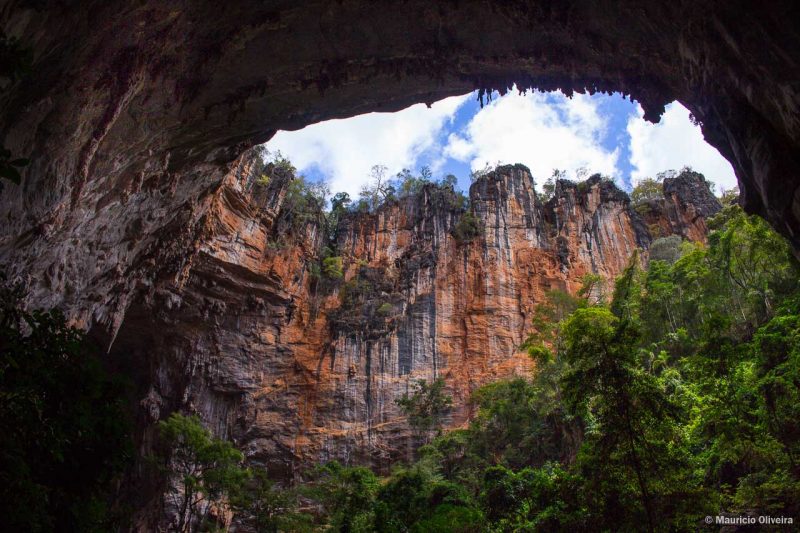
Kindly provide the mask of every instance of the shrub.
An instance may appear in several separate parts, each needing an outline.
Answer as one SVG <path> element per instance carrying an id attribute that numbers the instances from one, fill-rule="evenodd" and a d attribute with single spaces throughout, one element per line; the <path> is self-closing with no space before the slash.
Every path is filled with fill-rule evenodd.
<path id="1" fill-rule="evenodd" d="M 406 393 L 395 402 L 407 417 L 411 426 L 421 432 L 426 432 L 440 429 L 444 417 L 450 410 L 452 406 L 452 398 L 446 394 L 444 388 L 445 384 L 443 378 L 438 378 L 429 384 L 424 380 L 418 380 L 414 386 L 412 394 Z"/>
<path id="2" fill-rule="evenodd" d="M 344 275 L 343 270 L 343 264 L 342 257 L 338 256 L 334 256 L 332 257 L 327 257 L 323 259 L 322 268 L 322 272 L 325 277 L 332 280 L 342 279 Z"/>
<path id="3" fill-rule="evenodd" d="M 680 257 L 682 240 L 680 236 L 674 235 L 667 236 L 669 237 L 658 238 L 650 245 L 649 258 L 651 261 L 655 260 L 664 261 L 670 264 L 675 263 Z"/>
<path id="4" fill-rule="evenodd" d="M 481 235 L 481 228 L 479 224 L 479 219 L 470 212 L 465 212 L 461 217 L 451 233 L 459 244 L 470 242 Z"/>
<path id="5" fill-rule="evenodd" d="M 320 280 L 322 273 L 320 266 L 318 262 L 311 262 L 308 266 L 308 273 L 310 278 L 314 280 Z"/>
<path id="6" fill-rule="evenodd" d="M 630 196 L 632 201 L 636 204 L 649 200 L 653 200 L 663 198 L 663 192 L 661 180 L 652 178 L 643 178 L 632 190 Z"/>

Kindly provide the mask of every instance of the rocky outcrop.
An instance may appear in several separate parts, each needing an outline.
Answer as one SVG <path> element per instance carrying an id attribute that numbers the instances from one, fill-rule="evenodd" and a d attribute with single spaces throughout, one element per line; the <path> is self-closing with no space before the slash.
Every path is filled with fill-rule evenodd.
<path id="1" fill-rule="evenodd" d="M 340 294 L 313 291 L 307 268 L 317 253 L 321 233 L 311 225 L 295 247 L 269 247 L 281 198 L 280 187 L 263 192 L 246 179 L 248 163 L 238 156 L 279 129 L 295 129 L 316 121 L 378 110 L 388 111 L 478 89 L 533 87 L 544 90 L 619 91 L 639 100 L 649 120 L 656 120 L 666 103 L 678 99 L 690 109 L 708 139 L 735 166 L 745 208 L 763 215 L 800 250 L 800 128 L 797 77 L 800 64 L 796 4 L 779 1 L 755 5 L 717 0 L 699 3 L 477 1 L 335 2 L 188 1 L 119 3 L 95 0 L 80 2 L 9 0 L 0 4 L 0 28 L 32 50 L 32 72 L 12 84 L 0 79 L 0 144 L 17 156 L 30 156 L 20 188 L 6 183 L 0 195 L 0 260 L 12 276 L 25 279 L 32 306 L 59 307 L 113 351 L 114 361 L 139 383 L 143 426 L 177 406 L 199 411 L 219 435 L 233 435 L 254 458 L 270 458 L 286 472 L 307 456 L 342 456 L 363 449 L 380 456 L 384 435 L 399 435 L 390 398 L 407 377 L 444 373 L 454 394 L 465 395 L 471 384 L 528 363 L 517 354 L 498 362 L 497 354 L 515 347 L 530 304 L 548 287 L 573 288 L 582 270 L 614 274 L 632 247 L 648 239 L 634 216 L 601 201 L 603 184 L 584 190 L 564 184 L 554 203 L 541 206 L 511 180 L 479 181 L 474 205 L 485 237 L 460 245 L 447 235 L 458 215 L 419 200 L 413 218 L 399 205 L 354 221 L 343 237 L 356 249 L 373 250 L 363 277 L 386 283 L 391 315 L 360 336 L 329 333 Z M 407 339 L 446 335 L 449 340 L 429 346 Z M 381 361 L 405 373 L 376 373 Z M 451 320 L 446 308 L 462 309 L 463 321 Z M 395 248 L 384 228 L 397 227 Z M 348 281 L 356 275 L 355 262 L 347 266 Z M 333 403 L 344 398 L 351 403 L 341 410 Z"/>
<path id="2" fill-rule="evenodd" d="M 114 237 L 156 231 L 188 202 L 202 203 L 209 186 L 218 186 L 228 166 L 249 146 L 267 140 L 277 129 L 295 129 L 320 120 L 379 110 L 388 111 L 476 89 L 507 89 L 513 84 L 545 90 L 618 91 L 638 99 L 649 120 L 656 120 L 667 102 L 678 99 L 690 109 L 709 140 L 734 165 L 747 210 L 760 213 L 800 248 L 800 128 L 797 79 L 800 62 L 796 4 L 784 0 L 754 5 L 716 0 L 701 3 L 665 3 L 643 6 L 641 2 L 620 0 L 604 3 L 463 0 L 456 2 L 330 2 L 188 1 L 125 3 L 89 0 L 76 4 L 51 1 L 8 0 L 0 4 L 0 28 L 32 51 L 31 73 L 12 84 L 0 79 L 0 143 L 16 155 L 32 157 L 21 188 L 7 187 L 0 198 L 0 257 L 26 271 L 44 272 L 68 253 L 73 241 L 100 248 Z M 93 282 L 99 271 L 128 267 L 131 256 L 109 255 L 66 268 L 74 293 L 49 273 L 50 287 L 37 287 L 38 302 L 72 304 L 73 295 Z M 109 217 L 92 215 L 103 205 Z"/>
<path id="3" fill-rule="evenodd" d="M 109 352 L 111 364 L 134 380 L 140 450 L 144 456 L 152 446 L 155 422 L 174 410 L 195 411 L 216 434 L 233 440 L 253 463 L 268 465 L 271 476 L 290 478 L 312 463 L 329 459 L 370 464 L 385 469 L 397 457 L 407 457 L 419 441 L 394 402 L 418 379 L 444 378 L 455 405 L 446 422 L 449 428 L 465 424 L 470 415 L 469 393 L 487 381 L 530 372 L 532 362 L 520 347 L 527 334 L 533 310 L 550 289 L 576 291 L 584 274 L 593 271 L 610 280 L 622 271 L 634 250 L 647 247 L 652 235 L 628 199 L 612 182 L 595 175 L 583 183 L 558 181 L 554 196 L 545 202 L 536 194 L 529 170 L 521 165 L 500 167 L 474 183 L 469 192 L 469 212 L 477 222 L 474 235 L 455 237 L 466 210 L 453 190 L 429 185 L 416 194 L 388 202 L 373 212 L 349 212 L 338 221 L 335 242 L 330 244 L 321 212 L 299 224 L 287 224 L 286 195 L 290 177 L 271 168 L 268 184 L 258 180 L 262 165 L 252 154 L 245 154 L 219 178 L 216 166 L 162 188 L 157 180 L 143 180 L 130 198 L 108 200 L 109 191 L 92 190 L 93 210 L 82 212 L 83 228 L 103 227 L 102 237 L 60 241 L 72 227 L 55 225 L 17 238 L 18 250 L 36 251 L 52 263 L 42 272 L 14 272 L 29 276 L 33 302 L 59 303 L 46 295 L 63 294 L 63 306 L 76 323 L 86 325 Z M 153 530 L 161 517 L 159 488 L 146 476 L 130 495 L 141 530 Z M 671 194 L 676 220 L 700 220 L 705 213 L 694 188 L 677 186 Z M 343 280 L 320 278 L 317 267 L 326 244 L 342 257 Z M 133 227 L 113 224 L 133 213 L 140 213 Z M 146 211 L 166 198 L 177 207 Z"/>
<path id="4" fill-rule="evenodd" d="M 553 289 L 575 292 L 586 272 L 598 273 L 609 280 L 621 272 L 634 250 L 647 247 L 651 238 L 641 217 L 630 206 L 629 198 L 610 181 L 595 176 L 582 183 L 559 181 L 553 198 L 544 203 L 536 193 L 530 172 L 522 165 L 500 167 L 472 184 L 468 208 L 477 221 L 477 231 L 468 239 L 453 236 L 466 210 L 453 190 L 428 184 L 419 193 L 386 203 L 374 212 L 350 212 L 339 218 L 335 243 L 327 243 L 322 215 L 291 227 L 283 226 L 288 176 L 275 174 L 266 186 L 257 180 L 253 162 L 243 158 L 192 214 L 197 221 L 184 249 L 180 277 L 140 278 L 141 295 L 127 303 L 109 350 L 120 370 L 136 377 L 142 450 L 149 448 L 153 424 L 175 408 L 195 412 L 218 434 L 233 439 L 253 463 L 266 464 L 273 476 L 290 478 L 313 462 L 335 459 L 387 468 L 394 459 L 407 457 L 419 441 L 394 402 L 419 379 L 443 378 L 456 406 L 445 422 L 451 427 L 466 423 L 470 415 L 469 393 L 490 380 L 529 373 L 532 362 L 521 349 L 535 307 Z M 326 245 L 342 258 L 343 279 L 328 279 L 316 269 Z M 673 192 L 675 213 L 699 212 L 678 187 Z M 144 530 L 151 526 L 156 513 L 141 517 Z"/>
<path id="5" fill-rule="evenodd" d="M 722 204 L 713 194 L 703 175 L 689 170 L 685 170 L 674 177 L 665 178 L 663 184 L 663 198 L 646 200 L 634 207 L 643 217 L 653 238 L 675 235 L 697 242 L 704 242 L 707 234 L 706 220 L 722 210 Z"/>

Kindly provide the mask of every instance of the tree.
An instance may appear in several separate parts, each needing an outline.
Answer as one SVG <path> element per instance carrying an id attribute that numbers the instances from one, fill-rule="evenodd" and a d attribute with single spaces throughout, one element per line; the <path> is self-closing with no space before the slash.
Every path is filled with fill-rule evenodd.
<path id="1" fill-rule="evenodd" d="M 457 243 L 462 244 L 470 242 L 480 236 L 482 232 L 479 219 L 469 211 L 465 211 L 461 216 L 451 232 Z"/>
<path id="2" fill-rule="evenodd" d="M 336 242 L 336 233 L 338 230 L 339 224 L 342 218 L 349 210 L 351 199 L 348 193 L 344 192 L 339 192 L 332 196 L 330 203 L 331 207 L 326 219 L 326 223 L 331 242 Z"/>
<path id="3" fill-rule="evenodd" d="M 545 181 L 542 187 L 543 192 L 542 195 L 542 200 L 545 202 L 549 201 L 554 196 L 555 188 L 555 183 L 554 178 L 559 170 L 554 170 L 554 175 Z"/>
<path id="4" fill-rule="evenodd" d="M 483 167 L 479 169 L 475 169 L 470 172 L 470 179 L 473 183 L 489 174 L 493 169 L 493 168 L 489 163 L 488 160 Z"/>
<path id="5" fill-rule="evenodd" d="M 393 188 L 386 178 L 387 167 L 383 165 L 372 165 L 369 175 L 369 182 L 363 186 L 360 192 L 361 198 L 367 201 L 371 209 L 376 209 L 384 199 L 386 199 L 393 190 Z"/>
<path id="6" fill-rule="evenodd" d="M 283 531 L 300 532 L 313 531 L 312 516 L 308 513 L 298 512 L 298 499 L 295 491 L 284 487 L 278 487 L 273 481 L 268 478 L 266 470 L 259 469 L 254 471 L 252 476 L 245 482 L 241 490 L 232 495 L 231 504 L 237 513 L 239 520 L 260 533 L 278 533 Z"/>
<path id="7" fill-rule="evenodd" d="M 289 162 L 285 164 L 292 168 L 282 170 L 272 164 L 267 167 L 275 175 L 286 181 L 285 191 L 273 232 L 280 244 L 285 244 L 291 240 L 303 236 L 308 224 L 314 222 L 324 222 L 324 208 L 330 191 L 324 182 L 308 182 L 304 176 L 294 176 L 294 169 Z M 337 218 L 342 212 L 337 212 Z M 341 202 L 345 199 L 340 197 Z"/>
<path id="8" fill-rule="evenodd" d="M 67 325 L 65 317 L 58 311 L 26 311 L 22 309 L 23 290 L 0 275 L 0 481 L 0 509 L 2 513 L 2 528 L 11 531 L 105 531 L 122 527 L 123 516 L 116 515 L 111 505 L 116 482 L 132 458 L 131 422 L 128 414 L 125 383 L 107 373 L 100 357 L 83 332 Z"/>
<path id="9" fill-rule="evenodd" d="M 444 392 L 445 384 L 443 378 L 437 378 L 430 384 L 425 380 L 418 380 L 415 384 L 411 394 L 406 393 L 396 401 L 402 412 L 408 417 L 409 423 L 413 428 L 421 433 L 428 433 L 433 430 L 439 431 L 444 417 L 449 411 L 452 405 L 452 398 Z"/>
<path id="10" fill-rule="evenodd" d="M 171 526 L 173 531 L 181 533 L 196 531 L 207 522 L 213 507 L 222 504 L 227 496 L 238 493 L 250 475 L 249 471 L 240 466 L 244 456 L 227 441 L 213 437 L 196 415 L 188 416 L 174 413 L 167 419 L 159 422 L 158 427 L 166 448 L 161 457 L 164 469 L 170 480 L 168 494 L 176 511 Z"/>
<path id="11" fill-rule="evenodd" d="M 372 471 L 364 467 L 347 467 L 333 461 L 318 468 L 314 474 L 314 481 L 305 490 L 306 495 L 321 503 L 325 509 L 328 527 L 333 531 L 341 533 L 366 533 L 374 531 L 374 504 L 379 485 L 378 479 Z"/>
<path id="12" fill-rule="evenodd" d="M 710 224 L 713 230 L 719 228 L 708 237 L 711 247 L 710 258 L 716 268 L 720 268 L 727 274 L 727 278 L 742 295 L 745 302 L 753 312 L 755 320 L 761 322 L 772 313 L 776 294 L 784 294 L 795 287 L 798 273 L 797 263 L 793 259 L 788 243 L 771 229 L 763 219 L 746 215 L 738 205 L 726 207 Z"/>
<path id="13" fill-rule="evenodd" d="M 599 274 L 590 272 L 585 274 L 581 277 L 581 286 L 577 292 L 577 296 L 584 299 L 588 304 L 595 305 L 599 305 L 604 303 L 606 298 L 605 289 L 605 278 Z"/>
<path id="14" fill-rule="evenodd" d="M 338 280 L 344 277 L 342 257 L 338 256 L 331 257 L 327 257 L 323 258 L 322 273 L 326 278 L 333 280 Z"/>
<path id="15" fill-rule="evenodd" d="M 442 179 L 441 184 L 442 187 L 446 187 L 454 190 L 457 185 L 458 179 L 454 174 L 448 174 Z"/>
<path id="16" fill-rule="evenodd" d="M 738 202 L 740 195 L 739 187 L 735 186 L 730 189 L 722 189 L 719 198 L 720 203 L 724 206 L 733 205 Z"/>
<path id="17" fill-rule="evenodd" d="M 681 437 L 677 430 L 678 408 L 668 398 L 656 379 L 638 369 L 635 348 L 640 333 L 629 319 L 617 317 L 604 307 L 589 307 L 576 310 L 563 327 L 566 340 L 565 359 L 567 366 L 562 383 L 566 403 L 571 412 L 579 415 L 591 424 L 579 457 L 582 474 L 587 480 L 590 499 L 604 520 L 611 520 L 604 527 L 624 529 L 638 528 L 643 524 L 652 532 L 669 508 L 684 507 L 689 503 L 685 498 L 688 469 L 681 460 Z M 637 500 L 641 506 L 632 505 Z"/>
<path id="18" fill-rule="evenodd" d="M 433 175 L 431 170 L 429 166 L 423 166 L 420 170 L 420 178 L 428 182 L 432 181 L 433 177 Z"/>
<path id="19" fill-rule="evenodd" d="M 680 258 L 682 239 L 679 235 L 671 235 L 669 236 L 656 239 L 651 244 L 649 250 L 649 261 L 663 261 L 669 264 L 674 264 Z"/>
<path id="20" fill-rule="evenodd" d="M 630 196 L 634 204 L 639 204 L 647 201 L 660 199 L 663 198 L 663 179 L 646 177 L 640 180 L 632 189 Z"/>
<path id="21" fill-rule="evenodd" d="M 656 182 L 661 183 L 666 179 L 671 179 L 677 176 L 679 172 L 673 169 L 670 169 L 657 173 L 655 179 Z M 685 167 L 683 168 L 691 171 L 691 167 Z"/>

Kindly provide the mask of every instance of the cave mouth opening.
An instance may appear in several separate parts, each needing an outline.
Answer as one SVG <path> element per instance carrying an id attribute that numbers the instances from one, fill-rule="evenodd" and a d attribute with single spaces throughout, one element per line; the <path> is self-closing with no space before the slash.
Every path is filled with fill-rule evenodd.
<path id="1" fill-rule="evenodd" d="M 483 100 L 479 91 L 446 98 L 429 105 L 416 104 L 394 112 L 375 112 L 315 123 L 294 131 L 280 131 L 264 145 L 265 158 L 285 158 L 309 181 L 326 184 L 331 193 L 346 192 L 354 199 L 379 169 L 387 177 L 416 175 L 435 180 L 449 177 L 460 191 L 467 191 L 474 176 L 500 165 L 521 163 L 529 168 L 539 190 L 547 179 L 556 176 L 580 181 L 595 173 L 611 177 L 621 189 L 629 191 L 640 181 L 666 171 L 689 167 L 705 175 L 718 194 L 737 187 L 736 175 L 730 163 L 704 139 L 700 127 L 687 108 L 676 101 L 669 104 L 658 123 L 646 122 L 641 104 L 618 93 L 573 94 L 570 98 L 559 91 L 519 91 L 515 88 L 504 95 L 493 93 Z"/>

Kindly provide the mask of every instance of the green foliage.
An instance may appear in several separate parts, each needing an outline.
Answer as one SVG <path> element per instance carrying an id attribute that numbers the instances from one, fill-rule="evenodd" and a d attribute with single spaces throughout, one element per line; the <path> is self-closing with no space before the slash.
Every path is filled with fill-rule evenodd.
<path id="1" fill-rule="evenodd" d="M 339 294 L 341 303 L 341 307 L 345 310 L 351 310 L 360 306 L 367 296 L 371 293 L 372 287 L 370 283 L 359 275 L 356 275 L 345 283 Z"/>
<path id="2" fill-rule="evenodd" d="M 444 418 L 452 406 L 452 398 L 444 392 L 445 384 L 443 378 L 438 378 L 429 384 L 426 380 L 417 380 L 410 395 L 406 393 L 400 398 L 395 401 L 407 418 L 410 425 L 421 433 L 439 429 Z"/>
<path id="3" fill-rule="evenodd" d="M 738 187 L 734 186 L 733 188 L 721 191 L 719 198 L 720 203 L 724 206 L 729 206 L 737 204 L 740 196 L 740 192 Z"/>
<path id="4" fill-rule="evenodd" d="M 331 199 L 331 208 L 326 218 L 328 233 L 332 242 L 336 242 L 338 228 L 343 216 L 348 212 L 351 203 L 351 199 L 348 193 L 344 192 L 338 192 Z"/>
<path id="5" fill-rule="evenodd" d="M 453 236 L 459 244 L 469 243 L 480 236 L 482 232 L 480 221 L 475 215 L 468 211 L 462 214 L 452 231 Z"/>
<path id="6" fill-rule="evenodd" d="M 325 507 L 328 528 L 333 531 L 345 533 L 365 533 L 374 531 L 375 515 L 374 503 L 379 487 L 378 478 L 369 469 L 362 467 L 345 467 L 334 461 L 319 468 L 315 473 L 315 481 L 304 489 L 305 495 L 321 503 Z"/>
<path id="7" fill-rule="evenodd" d="M 452 174 L 449 174 L 443 178 L 440 184 L 440 186 L 449 188 L 454 190 L 457 184 L 458 180 L 456 176 Z"/>
<path id="8" fill-rule="evenodd" d="M 577 461 L 579 471 L 584 479 L 591 508 L 599 512 L 597 519 L 602 528 L 635 529 L 646 523 L 651 531 L 664 519 L 665 514 L 679 510 L 691 511 L 690 503 L 700 504 L 692 488 L 689 466 L 681 450 L 682 439 L 676 423 L 680 413 L 676 404 L 669 399 L 661 382 L 638 367 L 635 347 L 639 339 L 639 333 L 634 323 L 625 318 L 621 319 L 602 306 L 576 310 L 564 327 L 567 339 L 565 357 L 568 368 L 562 380 L 565 402 L 569 410 L 588 422 L 587 433 Z"/>
<path id="9" fill-rule="evenodd" d="M 159 433 L 167 448 L 161 457 L 164 470 L 170 481 L 168 493 L 176 513 L 173 524 L 176 531 L 195 531 L 206 523 L 212 506 L 222 504 L 227 498 L 241 492 L 251 473 L 240 466 L 244 456 L 230 442 L 213 437 L 196 415 L 189 416 L 173 413 L 168 419 L 158 422 Z"/>
<path id="10" fill-rule="evenodd" d="M 244 483 L 242 487 L 231 495 L 231 506 L 237 514 L 238 520 L 257 531 L 263 533 L 277 533 L 285 531 L 300 533 L 313 531 L 313 517 L 307 513 L 299 512 L 298 495 L 296 491 L 288 488 L 276 486 L 274 482 L 268 478 L 265 470 L 255 470 L 250 478 Z"/>
<path id="11" fill-rule="evenodd" d="M 370 171 L 368 183 L 362 187 L 360 194 L 361 200 L 367 203 L 370 209 L 374 210 L 385 201 L 394 196 L 395 189 L 386 176 L 387 167 L 383 165 L 374 165 Z"/>
<path id="12" fill-rule="evenodd" d="M 324 257 L 322 265 L 322 274 L 327 278 L 333 280 L 338 280 L 344 278 L 343 265 L 343 261 L 341 256 L 334 256 L 332 257 Z"/>
<path id="13" fill-rule="evenodd" d="M 673 265 L 680 257 L 682 240 L 680 236 L 676 235 L 669 236 L 655 239 L 651 244 L 649 250 L 649 261 L 662 261 Z"/>
<path id="14" fill-rule="evenodd" d="M 555 180 L 559 178 L 559 171 L 556 169 L 551 177 L 546 180 L 542 186 L 542 192 L 541 197 L 543 202 L 547 202 L 554 197 L 555 189 Z"/>
<path id="15" fill-rule="evenodd" d="M 796 516 L 800 511 L 800 422 L 800 269 L 786 243 L 761 220 L 729 206 L 710 222 L 709 246 L 667 239 L 653 247 L 648 268 L 642 268 L 636 255 L 616 282 L 610 303 L 597 296 L 601 277 L 587 274 L 577 296 L 552 290 L 535 309 L 532 332 L 523 346 L 537 362 L 533 378 L 488 383 L 473 393 L 474 417 L 468 427 L 441 434 L 418 450 L 417 462 L 390 475 L 370 500 L 348 514 L 377 531 L 696 531 L 704 517 L 721 513 Z M 407 413 L 421 412 L 422 427 L 430 427 L 422 399 L 429 393 L 422 388 L 402 402 Z M 328 516 L 339 516 L 333 506 Z"/>
<path id="16" fill-rule="evenodd" d="M 663 179 L 653 178 L 648 177 L 641 180 L 634 186 L 631 192 L 630 197 L 634 204 L 640 204 L 647 201 L 660 199 L 663 198 Z"/>
<path id="17" fill-rule="evenodd" d="M 274 233 L 277 237 L 274 242 L 281 247 L 302 235 L 309 223 L 324 221 L 323 214 L 327 196 L 329 192 L 325 183 L 310 183 L 302 176 L 294 176 L 293 170 L 286 170 L 287 174 L 279 173 L 274 166 L 268 165 L 267 169 L 272 169 L 273 175 L 279 175 L 288 180 L 283 200 L 280 205 L 280 211 L 275 224 Z"/>
<path id="18" fill-rule="evenodd" d="M 419 193 L 424 185 L 430 183 L 429 179 L 422 176 L 417 177 L 408 169 L 404 169 L 396 175 L 395 184 L 396 182 L 396 188 L 401 197 L 412 195 Z"/>
<path id="19" fill-rule="evenodd" d="M 473 183 L 478 180 L 484 177 L 494 170 L 499 165 L 499 161 L 496 166 L 492 166 L 487 160 L 483 168 L 472 170 L 470 173 L 470 179 Z"/>
<path id="20" fill-rule="evenodd" d="M 393 307 L 390 303 L 386 302 L 379 306 L 376 312 L 380 315 L 382 316 L 386 316 L 392 313 Z"/>
<path id="21" fill-rule="evenodd" d="M 586 273 L 581 278 L 581 286 L 577 292 L 577 296 L 584 299 L 592 305 L 598 305 L 604 303 L 606 298 L 605 289 L 605 280 L 601 275 L 594 273 Z"/>
<path id="22" fill-rule="evenodd" d="M 273 170 L 279 171 L 283 174 L 296 174 L 296 169 L 289 159 L 284 156 L 279 150 L 272 155 L 272 160 Z"/>
<path id="23" fill-rule="evenodd" d="M 21 306 L 22 290 L 1 280 L 0 288 L 0 480 L 0 498 L 4 528 L 10 531 L 102 531 L 113 529 L 120 516 L 115 516 L 109 504 L 114 485 L 132 456 L 132 446 L 123 385 L 108 374 L 82 331 L 69 327 L 63 315 L 56 311 L 24 311 Z"/>
<path id="24" fill-rule="evenodd" d="M 535 307 L 531 324 L 532 331 L 521 347 L 528 352 L 531 357 L 541 364 L 550 361 L 553 357 L 558 358 L 563 350 L 563 337 L 561 333 L 563 320 L 577 309 L 588 305 L 588 301 L 584 298 L 573 296 L 563 291 L 551 290 L 545 294 L 545 301 Z"/>

